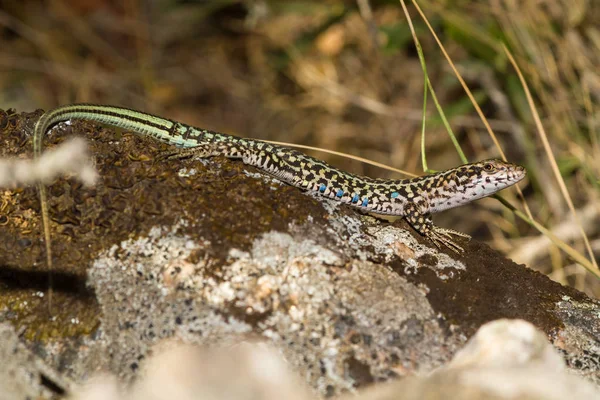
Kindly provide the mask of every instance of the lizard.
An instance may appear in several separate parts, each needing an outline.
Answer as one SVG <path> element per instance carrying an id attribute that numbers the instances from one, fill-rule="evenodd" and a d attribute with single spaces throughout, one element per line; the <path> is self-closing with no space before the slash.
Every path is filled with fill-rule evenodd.
<path id="1" fill-rule="evenodd" d="M 43 137 L 52 126 L 70 120 L 85 120 L 128 130 L 157 139 L 180 148 L 180 156 L 196 156 L 202 158 L 220 156 L 240 160 L 265 172 L 290 185 L 371 213 L 403 217 L 418 232 L 429 239 L 439 248 L 443 246 L 462 254 L 463 248 L 455 243 L 452 236 L 471 238 L 466 233 L 433 225 L 432 214 L 469 203 L 478 199 L 489 196 L 522 180 L 526 175 L 525 167 L 496 159 L 490 159 L 463 165 L 436 173 L 408 179 L 385 179 L 362 176 L 343 171 L 325 162 L 293 149 L 259 140 L 240 137 L 199 128 L 143 112 L 115 106 L 87 104 L 75 104 L 58 107 L 42 115 L 35 125 L 33 141 L 34 145 L 34 157 L 40 157 Z M 45 187 L 38 183 L 40 195 L 45 237 L 49 238 Z"/>

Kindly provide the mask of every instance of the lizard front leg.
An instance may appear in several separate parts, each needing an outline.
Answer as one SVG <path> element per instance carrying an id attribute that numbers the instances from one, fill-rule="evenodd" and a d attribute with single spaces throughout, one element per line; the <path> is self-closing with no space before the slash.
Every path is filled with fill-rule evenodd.
<path id="1" fill-rule="evenodd" d="M 464 252 L 464 249 L 452 240 L 452 235 L 470 239 L 471 237 L 464 233 L 449 229 L 438 227 L 434 225 L 430 214 L 422 213 L 414 203 L 408 202 L 404 207 L 404 217 L 411 226 L 422 235 L 428 238 L 439 248 L 443 245 L 460 254 Z"/>

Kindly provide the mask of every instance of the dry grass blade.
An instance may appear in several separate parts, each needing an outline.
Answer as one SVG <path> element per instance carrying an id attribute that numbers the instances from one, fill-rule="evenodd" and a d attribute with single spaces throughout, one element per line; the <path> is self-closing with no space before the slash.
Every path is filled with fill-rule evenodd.
<path id="1" fill-rule="evenodd" d="M 493 131 L 487 122 L 484 114 L 475 99 L 471 91 L 451 59 L 429 21 L 415 0 L 412 0 L 412 2 L 430 31 L 443 54 L 466 93 L 467 94 L 485 126 L 500 154 L 502 159 L 506 160 L 505 155 Z"/>
<path id="2" fill-rule="evenodd" d="M 591 263 L 577 251 L 556 237 L 551 232 L 536 221 L 534 219 L 525 200 L 521 190 L 517 187 L 519 194 L 522 200 L 528 217 L 514 210 L 517 215 L 527 221 L 533 226 L 545 235 L 546 235 L 560 248 L 575 259 L 596 276 L 600 277 L 598 271 L 598 267 L 594 258 L 587 236 L 580 223 L 578 222 L 586 247 L 592 261 Z M 572 213 L 576 214 L 571 200 L 551 150 L 545 133 L 524 78 L 510 53 L 504 45 L 505 51 L 516 69 L 523 86 L 539 132 L 551 162 L 553 169 L 562 191 Z M 481 109 L 476 102 L 475 98 L 449 56 L 439 38 L 421 9 L 415 0 L 411 1 L 421 16 L 441 50 L 444 56 L 467 94 L 485 126 L 490 136 L 494 142 L 503 159 L 506 159 L 498 141 L 494 133 L 488 123 Z M 402 4 L 404 0 L 400 0 Z"/>
<path id="3" fill-rule="evenodd" d="M 541 138 L 553 168 L 554 173 L 559 184 L 563 195 L 571 211 L 575 217 L 585 243 L 588 252 L 592 261 L 591 263 L 577 251 L 559 239 L 543 226 L 533 219 L 532 215 L 521 191 L 517 186 L 517 189 L 524 205 L 527 216 L 513 209 L 518 216 L 527 221 L 537 229 L 552 240 L 555 244 L 596 276 L 599 277 L 598 268 L 586 234 L 577 216 L 572 202 L 564 181 L 561 176 L 553 154 L 552 153 L 544 130 L 523 76 L 519 70 L 513 58 L 504 45 L 504 49 L 517 71 L 524 89 Z M 482 121 L 503 159 L 507 159 L 506 158 L 495 135 L 470 90 L 449 56 L 439 38 L 433 29 L 427 18 L 415 0 L 411 1 L 421 16 L 441 50 L 479 115 Z M 411 21 L 403 0 L 399 0 L 402 6 L 407 18 L 417 45 L 418 47 L 418 41 L 415 36 Z M 501 202 L 502 199 L 496 196 Z"/>
<path id="4" fill-rule="evenodd" d="M 529 265 L 537 264 L 551 251 L 552 241 L 546 236 L 541 234 L 536 237 L 530 237 L 526 239 L 524 243 L 520 245 L 509 253 L 509 257 Z M 597 224 L 597 220 L 600 215 L 600 205 L 594 202 L 590 202 L 576 211 L 581 218 L 585 230 L 592 234 L 597 234 L 600 228 Z M 571 217 L 566 219 L 555 225 L 551 229 L 552 233 L 563 242 L 574 242 L 580 235 L 578 226 L 572 214 Z M 591 243 L 593 251 L 593 243 Z"/>
<path id="5" fill-rule="evenodd" d="M 438 100 L 434 89 L 430 82 L 422 49 L 414 28 L 413 24 L 405 4 L 404 0 L 400 0 L 404 12 L 408 22 L 409 26 L 419 57 L 425 80 L 424 87 L 425 85 L 425 90 L 429 89 L 431 95 L 439 114 L 453 144 L 463 163 L 467 163 L 468 161 L 457 140 L 441 106 Z M 421 144 L 423 163 L 425 170 L 428 171 L 425 155 L 424 146 L 424 133 L 423 131 Z M 423 115 L 423 130 L 425 123 L 425 115 Z"/>
<path id="6" fill-rule="evenodd" d="M 94 184 L 97 178 L 97 173 L 91 164 L 85 141 L 78 138 L 74 138 L 65 142 L 56 148 L 38 156 L 36 151 L 33 160 L 29 161 L 16 159 L 8 160 L 0 160 L 0 186 L 12 187 L 37 184 L 41 204 L 42 222 L 44 232 L 46 251 L 46 262 L 48 270 L 48 305 L 51 316 L 52 314 L 53 280 L 52 271 L 52 257 L 48 211 L 47 195 L 45 185 L 57 176 L 67 173 L 73 174 L 86 185 L 90 186 Z"/>
<path id="7" fill-rule="evenodd" d="M 520 211 L 516 209 L 499 197 L 500 201 L 512 210 L 515 215 L 532 225 L 539 231 L 546 236 L 558 247 L 562 250 L 574 260 L 585 268 L 596 277 L 600 279 L 600 270 L 579 252 L 560 239 L 549 230 L 536 221 L 531 219 Z"/>
<path id="8" fill-rule="evenodd" d="M 415 0 L 412 0 L 412 2 L 430 31 L 440 49 L 466 93 L 478 114 L 488 133 L 493 141 L 503 160 L 506 161 L 506 157 L 502 149 L 498 140 L 481 109 L 476 101 L 474 96 L 458 70 L 452 61 L 441 41 L 435 32 L 429 21 Z M 516 187 L 526 212 L 530 219 L 533 219 L 531 212 L 519 187 Z M 399 1 L 403 4 L 403 0 Z"/>
<path id="9" fill-rule="evenodd" d="M 403 109 L 396 106 L 391 106 L 380 101 L 369 97 L 363 94 L 354 92 L 347 88 L 333 81 L 317 70 L 312 66 L 296 62 L 296 66 L 302 71 L 303 77 L 310 80 L 324 89 L 334 96 L 341 98 L 350 103 L 374 114 L 387 116 L 405 119 L 411 121 L 421 121 L 423 117 L 423 110 L 415 109 Z M 483 124 L 479 118 L 464 115 L 462 116 L 455 116 L 452 121 L 453 125 L 462 128 L 480 128 Z M 499 119 L 487 119 L 486 122 L 496 131 L 509 132 L 515 129 L 514 123 L 510 121 Z M 295 60 L 299 58 L 289 51 L 290 57 Z"/>
<path id="10" fill-rule="evenodd" d="M 53 301 L 53 290 L 54 286 L 53 279 L 53 263 L 51 238 L 48 202 L 48 198 L 45 184 L 40 182 L 37 185 L 38 194 L 40 199 L 41 210 L 43 230 L 46 258 L 46 264 L 48 280 L 48 310 L 50 315 L 53 315 L 52 309 Z"/>
<path id="11" fill-rule="evenodd" d="M 536 109 L 530 92 L 528 86 L 518 65 L 509 50 L 504 46 L 503 48 L 511 63 L 515 69 L 521 82 L 523 88 L 529 105 L 536 124 L 537 130 L 551 165 L 553 172 L 561 190 L 563 196 L 579 228 L 591 261 L 596 270 L 598 270 L 598 266 L 595 259 L 587 236 L 576 211 L 569 193 L 567 189 L 563 178 L 560 173 L 556 160 L 550 146 L 546 133 Z"/>
<path id="12" fill-rule="evenodd" d="M 321 148 L 284 142 L 274 141 L 267 140 L 261 139 L 261 141 L 273 144 L 278 145 L 289 147 L 305 149 L 322 152 L 343 157 L 358 161 L 374 166 L 384 169 L 399 173 L 411 177 L 415 177 L 416 175 L 403 170 L 391 167 L 384 164 L 380 163 L 361 157 L 345 153 Z"/>

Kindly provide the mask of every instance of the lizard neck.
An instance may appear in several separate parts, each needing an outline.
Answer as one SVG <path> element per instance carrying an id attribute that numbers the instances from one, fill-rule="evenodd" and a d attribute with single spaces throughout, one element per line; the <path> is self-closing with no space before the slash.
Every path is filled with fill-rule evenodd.
<path id="1" fill-rule="evenodd" d="M 415 204 L 420 213 L 425 214 L 430 214 L 461 206 L 487 195 L 482 191 L 478 191 L 477 187 L 473 187 L 469 184 L 471 177 L 466 174 L 459 173 L 459 169 L 454 168 L 449 170 L 410 179 L 397 181 L 395 185 L 390 185 L 394 193 L 399 193 L 398 197 L 403 203 L 408 202 Z"/>

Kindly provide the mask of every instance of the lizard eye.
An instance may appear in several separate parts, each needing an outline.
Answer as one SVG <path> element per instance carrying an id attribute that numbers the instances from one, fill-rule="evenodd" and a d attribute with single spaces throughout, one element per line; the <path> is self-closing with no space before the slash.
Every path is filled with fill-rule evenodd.
<path id="1" fill-rule="evenodd" d="M 483 167 L 485 171 L 490 172 L 494 171 L 495 169 L 494 165 L 490 163 L 485 163 Z"/>

